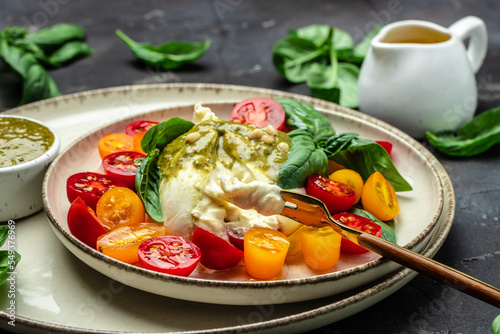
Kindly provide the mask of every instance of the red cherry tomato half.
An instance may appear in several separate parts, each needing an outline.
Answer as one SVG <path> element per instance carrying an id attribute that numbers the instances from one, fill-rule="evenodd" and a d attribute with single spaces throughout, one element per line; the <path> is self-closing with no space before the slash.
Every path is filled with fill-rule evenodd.
<path id="1" fill-rule="evenodd" d="M 243 227 L 227 227 L 226 230 L 229 242 L 234 246 L 243 251 L 244 249 L 244 235 L 247 231 L 247 229 Z"/>
<path id="2" fill-rule="evenodd" d="M 327 177 L 315 174 L 308 177 L 306 185 L 306 193 L 311 196 L 316 197 L 324 203 L 332 214 L 348 210 L 356 203 L 356 194 L 354 189 L 349 185 L 339 182 L 331 180 Z"/>
<path id="3" fill-rule="evenodd" d="M 143 268 L 168 274 L 180 276 L 189 276 L 200 260 L 201 256 L 200 249 L 192 242 L 180 236 L 168 235 L 149 239 L 143 242 L 139 247 L 138 254 L 139 262 Z"/>
<path id="4" fill-rule="evenodd" d="M 67 219 L 69 231 L 78 239 L 90 247 L 95 249 L 98 237 L 108 232 L 98 219 L 93 210 L 85 204 L 81 197 L 77 197 L 72 203 L 69 209 Z"/>
<path id="5" fill-rule="evenodd" d="M 135 161 L 136 159 L 146 157 L 146 155 L 138 152 L 130 151 L 125 151 L 123 152 L 119 152 L 113 153 L 105 157 L 102 161 L 102 165 L 106 174 L 121 180 L 126 184 L 126 186 L 132 190 L 135 190 L 135 178 L 138 167 L 139 169 L 140 163 Z"/>
<path id="6" fill-rule="evenodd" d="M 219 270 L 229 268 L 237 264 L 243 257 L 243 252 L 229 243 L 229 242 L 204 229 L 197 227 L 193 233 L 192 238 L 193 243 L 197 245 L 200 249 L 202 254 L 200 263 L 207 268 Z"/>
<path id="7" fill-rule="evenodd" d="M 159 122 L 150 120 L 138 120 L 140 121 L 135 121 L 128 124 L 125 129 L 126 134 L 133 137 L 138 133 L 146 132 L 148 130 L 153 126 L 157 124 L 159 124 Z"/>
<path id="8" fill-rule="evenodd" d="M 383 147 L 388 153 L 390 155 L 391 155 L 393 144 L 391 142 L 385 141 L 376 141 L 376 143 L 377 143 Z"/>
<path id="9" fill-rule="evenodd" d="M 282 130 L 285 125 L 286 116 L 283 108 L 280 103 L 270 98 L 261 97 L 259 98 L 251 98 L 243 100 L 236 105 L 231 112 L 230 121 L 245 124 L 251 124 L 260 127 L 264 127 L 268 125 L 271 125 L 278 130 Z"/>
<path id="10" fill-rule="evenodd" d="M 381 226 L 365 217 L 360 216 L 352 213 L 343 212 L 333 215 L 332 217 L 345 225 L 349 226 L 356 229 L 373 235 L 379 238 L 382 234 L 382 230 Z M 341 246 L 341 251 L 347 253 L 358 254 L 368 252 L 366 248 L 360 246 L 351 241 L 346 238 L 342 237 Z"/>
<path id="11" fill-rule="evenodd" d="M 81 172 L 68 177 L 66 187 L 68 199 L 72 203 L 77 197 L 81 197 L 88 206 L 94 210 L 96 209 L 97 203 L 101 196 L 112 187 L 126 187 L 126 185 L 123 181 L 108 175 L 91 172 Z"/>

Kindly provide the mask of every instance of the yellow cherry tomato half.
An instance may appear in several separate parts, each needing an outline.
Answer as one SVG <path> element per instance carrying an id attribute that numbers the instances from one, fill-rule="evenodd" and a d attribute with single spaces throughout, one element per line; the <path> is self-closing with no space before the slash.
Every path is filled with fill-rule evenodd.
<path id="1" fill-rule="evenodd" d="M 379 219 L 383 221 L 387 221 L 396 217 L 399 213 L 400 209 L 397 197 L 393 187 L 384 177 L 380 172 L 374 172 L 367 180 L 363 188 L 361 199 L 364 209 L 371 213 Z"/>
<path id="2" fill-rule="evenodd" d="M 300 253 L 302 251 L 301 234 L 302 230 L 306 227 L 303 224 L 301 227 L 288 236 L 288 241 L 289 239 L 290 245 L 287 253 L 287 257 L 291 257 L 296 255 Z"/>
<path id="3" fill-rule="evenodd" d="M 331 226 L 325 226 L 321 227 L 306 227 L 301 230 L 301 242 L 304 259 L 308 266 L 316 270 L 326 270 L 332 268 L 337 263 L 340 256 L 341 235 L 334 230 Z"/>
<path id="4" fill-rule="evenodd" d="M 246 269 L 249 275 L 255 278 L 262 279 L 270 279 L 276 276 L 280 273 L 286 257 L 289 246 L 289 242 L 286 236 L 282 233 L 274 229 L 257 227 L 253 227 L 246 232 L 244 236 L 244 260 Z"/>
<path id="5" fill-rule="evenodd" d="M 355 191 L 356 195 L 356 203 L 358 203 L 361 197 L 363 186 L 364 185 L 362 177 L 356 171 L 348 169 L 342 169 L 336 171 L 329 176 L 330 179 L 334 181 L 347 184 L 352 187 Z"/>
<path id="6" fill-rule="evenodd" d="M 133 151 L 133 137 L 123 133 L 109 133 L 100 138 L 98 142 L 98 148 L 101 158 L 103 158 L 110 154 L 123 151 Z"/>
<path id="7" fill-rule="evenodd" d="M 114 187 L 105 192 L 98 201 L 96 209 L 96 215 L 107 229 L 111 230 L 119 227 L 133 224 L 143 222 L 145 221 L 145 210 L 142 202 L 137 194 L 128 188 L 124 187 Z"/>
<path id="8" fill-rule="evenodd" d="M 98 238 L 96 247 L 99 252 L 123 262 L 133 264 L 139 262 L 138 255 L 138 250 L 141 243 L 145 240 L 159 236 L 163 236 L 166 234 L 165 227 L 161 225 L 153 223 L 148 223 L 144 222 L 120 227 L 110 231 L 102 235 Z"/>

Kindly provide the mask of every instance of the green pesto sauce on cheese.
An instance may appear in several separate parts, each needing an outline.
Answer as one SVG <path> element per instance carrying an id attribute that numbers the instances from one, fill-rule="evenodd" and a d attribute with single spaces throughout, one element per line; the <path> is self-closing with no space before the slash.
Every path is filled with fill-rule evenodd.
<path id="1" fill-rule="evenodd" d="M 54 141 L 54 134 L 47 128 L 37 123 L 22 118 L 10 117 L 0 117 L 0 167 L 7 167 L 16 165 L 36 159 L 48 151 Z"/>
<path id="2" fill-rule="evenodd" d="M 252 125 L 240 124 L 216 119 L 197 124 L 189 131 L 170 142 L 160 155 L 158 163 L 162 173 L 167 178 L 176 177 L 178 171 L 186 167 L 186 164 L 190 164 L 200 173 L 210 173 L 217 161 L 229 169 L 237 162 L 259 170 L 268 176 L 271 182 L 276 182 L 280 168 L 287 158 L 288 153 L 277 147 L 281 142 L 285 142 L 289 147 L 290 141 L 286 133 L 279 131 L 272 144 L 267 144 L 259 139 L 249 139 L 248 135 L 257 128 Z M 201 137 L 193 143 L 186 142 L 186 137 L 195 132 L 200 133 Z"/>

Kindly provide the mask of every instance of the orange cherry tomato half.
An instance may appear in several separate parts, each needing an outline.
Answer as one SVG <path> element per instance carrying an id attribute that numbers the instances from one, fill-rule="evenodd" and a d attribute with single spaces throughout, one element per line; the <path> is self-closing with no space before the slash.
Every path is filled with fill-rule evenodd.
<path id="1" fill-rule="evenodd" d="M 113 153 L 105 157 L 102 161 L 102 165 L 104 170 L 106 174 L 121 180 L 125 183 L 128 188 L 135 190 L 135 177 L 138 169 L 141 163 L 134 161 L 137 159 L 147 157 L 144 154 L 132 151 L 124 151 L 120 152 Z"/>
<path id="2" fill-rule="evenodd" d="M 66 188 L 68 200 L 72 203 L 77 197 L 81 197 L 88 206 L 94 210 L 96 210 L 97 202 L 106 191 L 113 187 L 126 187 L 126 184 L 121 180 L 111 176 L 103 174 L 91 172 L 83 172 L 81 173 L 76 173 L 68 178 L 66 184 Z"/>
<path id="3" fill-rule="evenodd" d="M 200 263 L 207 268 L 219 270 L 230 268 L 238 263 L 243 257 L 243 252 L 225 240 L 210 232 L 202 228 L 196 227 L 192 236 L 192 242 L 199 247 L 202 253 Z"/>
<path id="4" fill-rule="evenodd" d="M 153 223 L 137 223 L 131 225 L 119 227 L 100 236 L 97 240 L 96 247 L 99 252 L 123 262 L 133 264 L 139 262 L 138 255 L 138 251 L 140 244 L 146 240 L 156 237 L 165 235 L 166 233 L 165 227 L 161 225 Z"/>
<path id="5" fill-rule="evenodd" d="M 354 189 L 356 196 L 355 204 L 360 200 L 364 183 L 362 178 L 359 173 L 353 170 L 347 169 L 340 169 L 331 174 L 329 177 L 330 180 L 346 184 L 350 186 Z"/>
<path id="6" fill-rule="evenodd" d="M 85 202 L 78 196 L 72 203 L 69 209 L 67 217 L 68 227 L 69 231 L 78 239 L 90 247 L 95 248 L 98 237 L 107 232 L 106 228 L 101 223 L 91 208 L 87 206 Z"/>
<path id="7" fill-rule="evenodd" d="M 342 212 L 344 213 L 339 213 L 332 216 L 332 217 L 343 224 L 364 232 L 371 234 L 378 237 L 382 236 L 382 230 L 381 226 L 365 217 L 360 216 L 352 213 Z M 347 253 L 358 254 L 368 252 L 366 248 L 360 246 L 344 237 L 342 237 L 341 247 L 341 251 Z"/>
<path id="8" fill-rule="evenodd" d="M 122 151 L 133 151 L 133 137 L 123 133 L 109 133 L 100 138 L 98 142 L 98 147 L 101 158 L 103 158 L 110 154 Z"/>
<path id="9" fill-rule="evenodd" d="M 139 246 L 138 255 L 140 264 L 143 268 L 177 276 L 189 276 L 196 267 L 201 257 L 201 250 L 191 241 L 179 236 L 169 235 L 148 239 Z"/>
<path id="10" fill-rule="evenodd" d="M 364 186 L 361 199 L 364 209 L 373 214 L 374 216 L 383 221 L 387 221 L 394 218 L 398 215 L 400 210 L 398 200 L 394 188 L 384 177 L 380 172 L 374 172 L 367 180 Z"/>
<path id="11" fill-rule="evenodd" d="M 269 279 L 273 278 L 279 274 L 283 266 L 288 250 L 290 244 L 287 237 L 282 233 L 273 229 L 257 227 L 253 227 L 246 232 L 244 236 L 244 260 L 246 269 L 249 275 L 255 278 L 262 279 Z"/>
<path id="12" fill-rule="evenodd" d="M 159 124 L 159 122 L 150 120 L 139 120 L 130 123 L 126 126 L 125 131 L 127 135 L 134 137 L 135 135 L 139 133 L 143 133 L 150 129 L 153 126 Z"/>
<path id="13" fill-rule="evenodd" d="M 110 230 L 123 226 L 143 222 L 145 221 L 145 210 L 142 202 L 136 193 L 128 188 L 124 187 L 115 187 L 103 194 L 97 204 L 96 213 L 101 222 Z"/>
<path id="14" fill-rule="evenodd" d="M 142 132 L 136 134 L 133 139 L 133 150 L 142 154 L 147 154 L 143 151 L 141 143 L 144 136 L 146 132 Z"/>
<path id="15" fill-rule="evenodd" d="M 355 204 L 356 198 L 355 190 L 350 186 L 344 183 L 333 181 L 326 177 L 321 175 L 313 174 L 308 177 L 306 184 L 306 193 L 309 195 L 317 198 L 323 202 L 332 214 L 348 210 Z"/>
<path id="16" fill-rule="evenodd" d="M 306 227 L 302 230 L 301 235 L 302 252 L 304 257 L 304 259 L 308 266 L 316 270 L 326 270 L 332 268 L 337 262 L 340 256 L 341 235 L 334 230 L 331 226 L 325 226 L 321 227 Z"/>
<path id="17" fill-rule="evenodd" d="M 278 130 L 283 130 L 285 126 L 286 114 L 281 104 L 273 99 L 264 97 L 260 97 L 256 98 L 252 98 L 246 99 L 236 104 L 231 113 L 230 117 L 230 121 L 245 124 L 251 124 L 260 127 L 264 127 L 268 125 L 271 125 Z"/>

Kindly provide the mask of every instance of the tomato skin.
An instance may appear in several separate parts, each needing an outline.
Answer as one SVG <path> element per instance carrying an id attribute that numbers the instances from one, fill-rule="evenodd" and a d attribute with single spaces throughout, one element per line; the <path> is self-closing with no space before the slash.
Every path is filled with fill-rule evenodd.
<path id="1" fill-rule="evenodd" d="M 120 152 L 113 153 L 105 157 L 102 161 L 102 165 L 104 170 L 106 174 L 119 179 L 123 181 L 129 189 L 135 190 L 135 177 L 140 163 L 134 161 L 137 159 L 147 157 L 144 154 L 132 151 L 124 151 Z"/>
<path id="2" fill-rule="evenodd" d="M 133 151 L 138 152 L 145 155 L 147 154 L 143 151 L 142 146 L 141 144 L 146 132 L 142 132 L 135 135 L 133 139 Z"/>
<path id="3" fill-rule="evenodd" d="M 322 227 L 305 227 L 301 234 L 302 251 L 305 261 L 309 267 L 320 271 L 330 269 L 337 263 L 340 256 L 341 235 L 334 230 L 331 226 L 326 225 Z"/>
<path id="4" fill-rule="evenodd" d="M 246 269 L 248 274 L 254 278 L 263 279 L 272 279 L 280 273 L 284 263 L 290 244 L 287 237 L 279 231 L 268 228 L 257 227 L 253 227 L 247 231 L 244 237 L 245 246 L 244 259 Z"/>
<path id="5" fill-rule="evenodd" d="M 332 214 L 348 210 L 355 204 L 356 198 L 356 194 L 353 188 L 346 184 L 330 180 L 330 179 L 324 176 L 316 174 L 313 174 L 308 177 L 306 184 L 306 193 L 309 195 L 317 198 L 323 202 Z"/>
<path id="6" fill-rule="evenodd" d="M 285 126 L 286 116 L 285 112 L 281 104 L 273 99 L 265 97 L 258 97 L 246 99 L 236 104 L 231 113 L 230 121 L 245 124 L 252 124 L 258 127 L 264 127 L 271 124 L 276 130 L 283 130 Z"/>
<path id="7" fill-rule="evenodd" d="M 365 217 L 350 213 L 344 212 L 333 215 L 332 218 L 342 223 L 343 224 L 364 232 L 371 234 L 377 237 L 381 237 L 382 233 L 382 229 L 381 226 Z M 358 245 L 344 237 L 342 237 L 341 250 L 342 252 L 354 254 L 359 254 L 368 252 L 367 249 Z"/>
<path id="8" fill-rule="evenodd" d="M 133 151 L 133 137 L 123 133 L 108 133 L 99 139 L 98 144 L 99 153 L 102 159 L 106 156 L 116 152 L 127 151 Z"/>
<path id="9" fill-rule="evenodd" d="M 399 213 L 400 209 L 397 197 L 393 187 L 384 177 L 380 172 L 374 172 L 367 180 L 364 186 L 361 199 L 364 209 L 369 212 L 382 221 L 387 221 L 396 217 Z"/>
<path id="10" fill-rule="evenodd" d="M 150 120 L 139 120 L 130 123 L 126 125 L 125 131 L 127 135 L 134 137 L 135 135 L 139 133 L 143 133 L 150 129 L 153 126 L 159 124 L 159 122 Z"/>
<path id="11" fill-rule="evenodd" d="M 144 206 L 138 195 L 133 191 L 126 187 L 114 187 L 102 195 L 97 204 L 96 213 L 97 216 L 106 228 L 110 230 L 123 226 L 142 222 L 146 219 Z"/>
<path id="12" fill-rule="evenodd" d="M 244 234 L 246 233 L 247 229 L 243 227 L 227 227 L 226 229 L 226 233 L 228 237 L 229 242 L 234 246 L 242 251 L 244 250 Z"/>
<path id="13" fill-rule="evenodd" d="M 68 178 L 66 184 L 66 188 L 68 200 L 72 203 L 77 197 L 81 197 L 88 206 L 94 210 L 96 210 L 97 202 L 106 191 L 113 187 L 126 187 L 126 185 L 123 181 L 108 175 L 91 172 L 84 172 L 80 173 L 76 173 Z"/>
<path id="14" fill-rule="evenodd" d="M 67 217 L 68 227 L 69 231 L 78 239 L 90 247 L 95 248 L 98 237 L 107 232 L 106 228 L 100 222 L 91 208 L 86 205 L 82 198 L 77 197 L 72 203 L 69 209 Z"/>
<path id="15" fill-rule="evenodd" d="M 97 240 L 96 247 L 99 252 L 123 262 L 133 264 L 139 262 L 138 255 L 138 250 L 141 243 L 151 238 L 159 236 L 164 236 L 166 233 L 165 227 L 161 225 L 153 223 L 138 223 L 130 225 L 123 226 L 110 231 L 100 236 Z"/>
<path id="16" fill-rule="evenodd" d="M 392 153 L 393 144 L 391 142 L 385 141 L 376 141 L 376 143 L 377 143 L 383 147 L 387 152 L 391 157 L 391 151 Z"/>
<path id="17" fill-rule="evenodd" d="M 139 246 L 138 253 L 139 262 L 143 268 L 172 275 L 188 277 L 195 268 L 201 259 L 201 250 L 191 241 L 179 236 L 170 235 L 166 235 L 149 239 L 145 241 Z"/>
<path id="18" fill-rule="evenodd" d="M 355 204 L 359 202 L 361 196 L 364 183 L 362 178 L 359 173 L 353 170 L 347 169 L 340 169 L 331 174 L 329 177 L 330 180 L 347 184 L 353 188 L 355 192 L 356 196 Z"/>
<path id="19" fill-rule="evenodd" d="M 192 236 L 192 241 L 201 251 L 201 256 L 200 263 L 207 268 L 219 270 L 230 268 L 238 263 L 243 257 L 243 252 L 225 240 L 210 232 L 202 228 L 196 227 Z"/>

